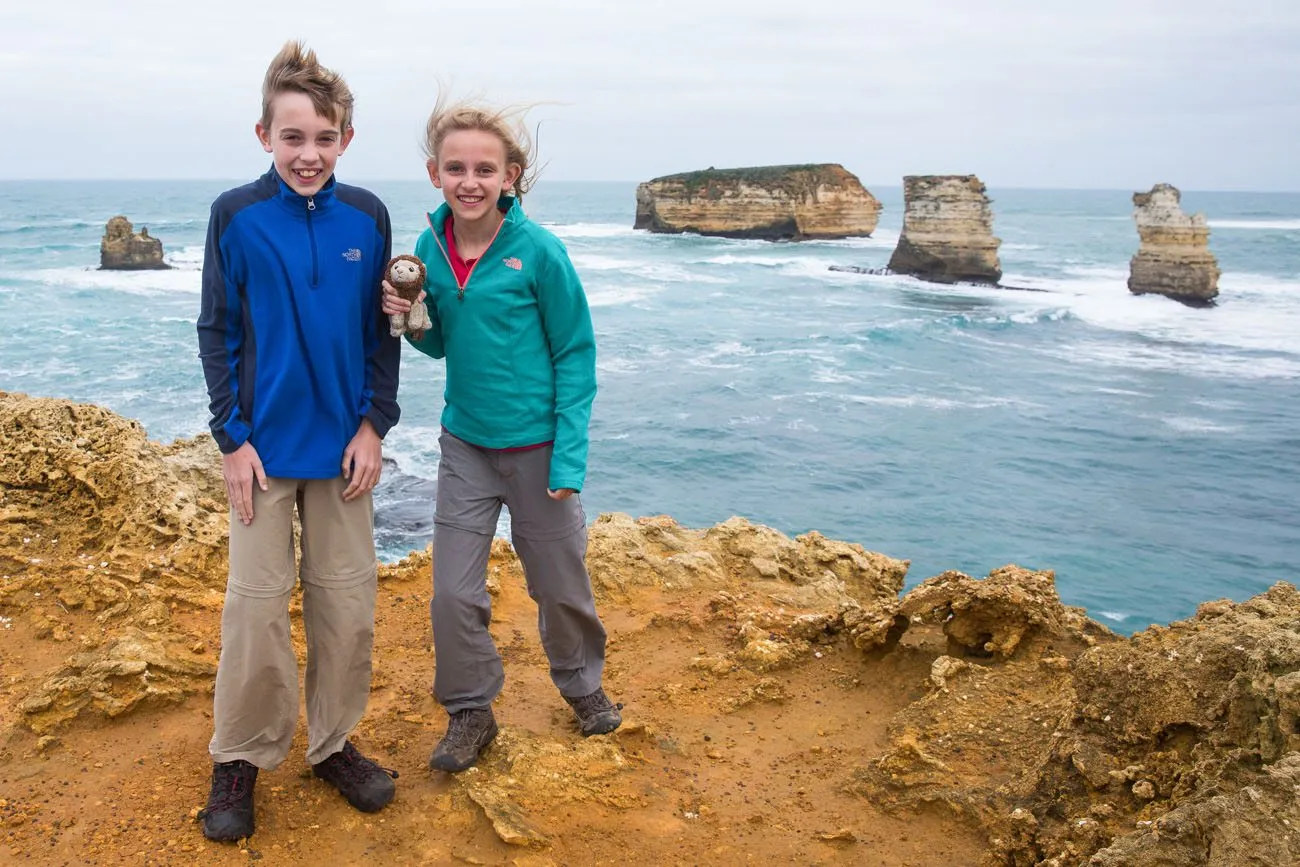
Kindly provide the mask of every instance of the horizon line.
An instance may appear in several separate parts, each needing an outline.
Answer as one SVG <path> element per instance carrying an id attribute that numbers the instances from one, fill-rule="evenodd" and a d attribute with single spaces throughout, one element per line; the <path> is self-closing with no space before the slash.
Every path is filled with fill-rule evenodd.
<path id="1" fill-rule="evenodd" d="M 92 177 L 80 178 L 0 177 L 0 184 L 17 183 L 139 183 L 214 182 L 238 184 L 247 183 L 250 178 L 226 177 Z M 983 181 L 987 189 L 1093 192 L 1144 192 L 1129 187 L 1109 186 L 1053 186 L 1018 184 L 993 184 Z M 1240 187 L 1205 188 L 1177 186 L 1181 193 L 1243 193 L 1287 195 L 1300 193 L 1300 188 L 1291 189 Z M 427 180 L 408 177 L 351 177 L 343 183 L 355 186 L 373 183 L 395 183 L 428 184 Z M 543 179 L 537 180 L 537 185 L 548 183 L 596 184 L 638 184 L 646 181 L 622 179 Z M 899 188 L 903 186 L 901 180 L 893 183 L 861 182 L 865 188 Z"/>

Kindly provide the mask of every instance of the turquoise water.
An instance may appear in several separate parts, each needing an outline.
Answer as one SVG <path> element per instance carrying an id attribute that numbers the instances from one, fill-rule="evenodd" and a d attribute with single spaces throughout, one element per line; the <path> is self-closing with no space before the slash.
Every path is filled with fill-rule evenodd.
<path id="1" fill-rule="evenodd" d="M 737 513 L 793 534 L 813 529 L 912 561 L 909 584 L 952 567 L 978 576 L 1006 562 L 1056 570 L 1062 597 L 1122 632 L 1185 616 L 1206 598 L 1246 598 L 1278 580 L 1300 579 L 1300 194 L 1185 193 L 1184 206 L 1207 213 L 1222 274 L 1220 306 L 1203 311 L 1126 292 L 1127 262 L 1137 246 L 1129 191 L 991 190 L 1006 282 L 1042 292 L 934 286 L 907 278 L 830 272 L 832 263 L 883 268 L 897 240 L 903 210 L 899 187 L 871 187 L 886 206 L 875 238 L 849 241 L 779 244 L 633 232 L 634 184 L 542 183 L 526 202 L 529 213 L 564 238 L 587 287 L 600 344 L 600 392 L 594 414 L 586 510 L 672 515 L 688 526 L 705 526 Z M 208 204 L 227 182 L 0 182 L 0 389 L 97 402 L 138 420 L 162 440 L 206 429 L 206 400 L 193 332 Z M 426 545 L 429 537 L 442 373 L 440 365 L 408 351 L 402 369 L 403 419 L 386 446 L 395 465 L 378 492 L 379 541 L 385 560 Z M 164 241 L 174 272 L 95 272 L 103 223 L 119 212 Z M 425 184 L 370 184 L 391 207 L 399 250 L 412 248 L 434 191 Z"/>

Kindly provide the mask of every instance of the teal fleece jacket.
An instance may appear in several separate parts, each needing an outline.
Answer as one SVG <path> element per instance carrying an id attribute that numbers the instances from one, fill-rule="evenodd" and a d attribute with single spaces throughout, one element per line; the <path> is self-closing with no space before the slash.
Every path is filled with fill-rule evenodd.
<path id="1" fill-rule="evenodd" d="M 426 303 L 433 325 L 420 340 L 407 339 L 414 347 L 434 358 L 446 357 L 446 384 L 441 425 L 456 437 L 482 447 L 502 450 L 554 441 L 548 487 L 581 490 L 586 477 L 590 413 L 597 389 L 595 337 L 585 293 L 563 243 L 550 232 L 528 219 L 515 197 L 502 197 L 503 223 L 488 249 L 473 266 L 463 287 L 457 284 L 445 243 L 445 225 L 451 209 L 446 203 L 428 217 L 429 226 L 416 241 L 415 254 L 426 264 Z"/>

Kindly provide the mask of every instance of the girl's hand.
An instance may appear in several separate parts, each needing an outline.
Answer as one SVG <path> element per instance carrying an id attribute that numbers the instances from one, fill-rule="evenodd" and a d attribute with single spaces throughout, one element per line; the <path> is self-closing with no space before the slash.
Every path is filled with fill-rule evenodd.
<path id="1" fill-rule="evenodd" d="M 567 499 L 577 492 L 573 489 L 565 488 L 557 490 L 548 489 L 547 493 L 550 498 L 558 501 L 562 501 Z"/>
<path id="2" fill-rule="evenodd" d="M 382 310 L 386 315 L 404 314 L 409 313 L 412 308 L 413 304 L 407 301 L 400 296 L 386 279 L 382 283 Z M 416 303 L 423 303 L 426 293 L 422 289 Z"/>

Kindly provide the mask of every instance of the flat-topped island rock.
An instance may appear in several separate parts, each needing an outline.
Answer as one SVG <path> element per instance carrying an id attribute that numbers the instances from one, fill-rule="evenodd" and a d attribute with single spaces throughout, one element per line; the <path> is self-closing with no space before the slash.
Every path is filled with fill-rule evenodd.
<path id="1" fill-rule="evenodd" d="M 878 222 L 881 205 L 853 174 L 839 164 L 812 164 L 705 170 L 664 176 L 638 185 L 635 227 L 657 233 L 694 233 L 718 237 L 785 240 L 835 239 L 870 236 Z"/>

